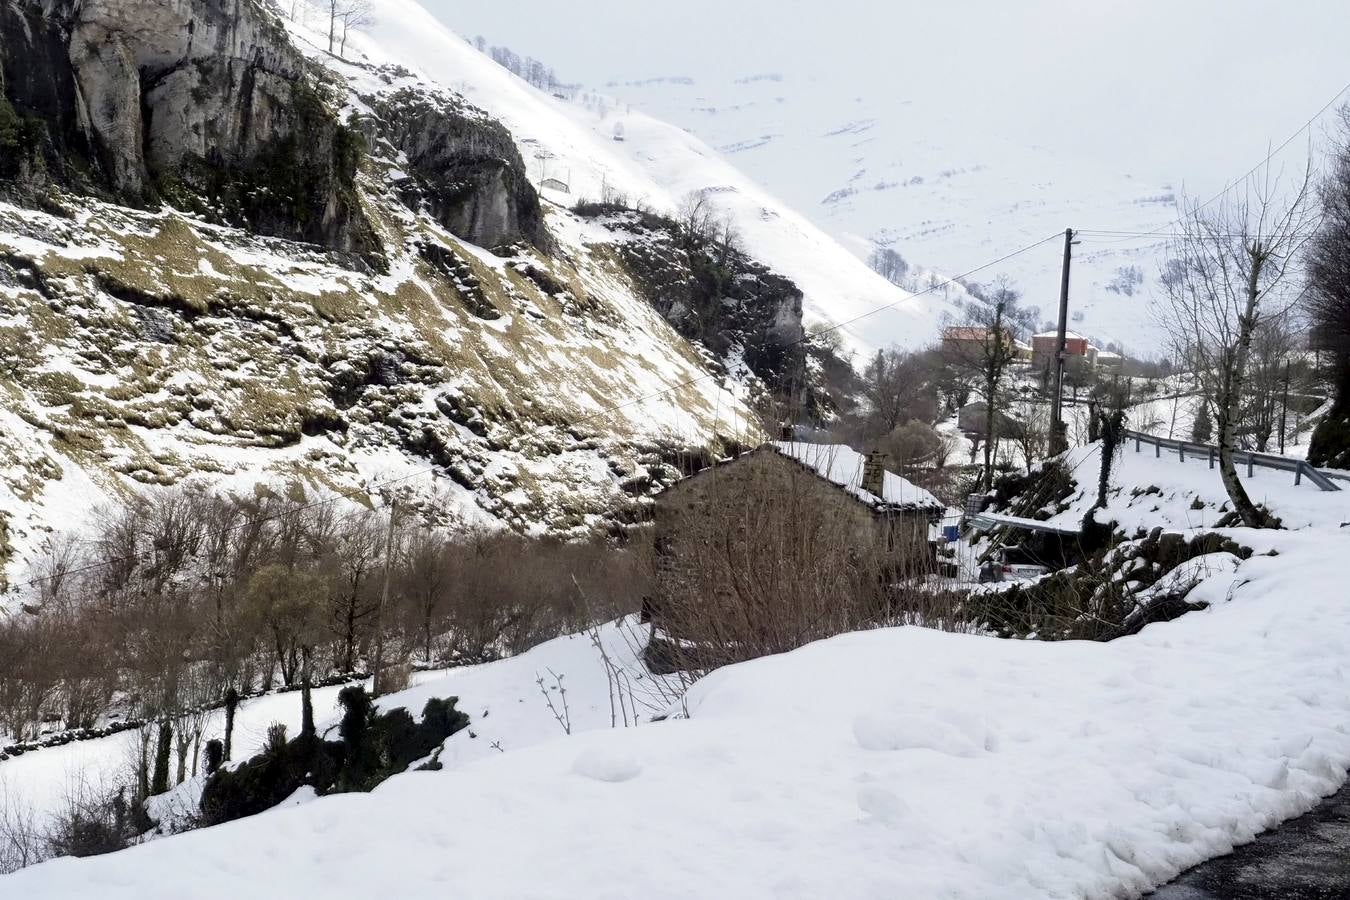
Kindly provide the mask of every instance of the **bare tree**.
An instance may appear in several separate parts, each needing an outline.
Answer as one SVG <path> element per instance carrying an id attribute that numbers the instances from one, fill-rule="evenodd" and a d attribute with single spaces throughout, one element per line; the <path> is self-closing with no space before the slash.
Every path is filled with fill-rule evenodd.
<path id="1" fill-rule="evenodd" d="M 401 592 L 415 619 L 415 627 L 419 633 L 424 664 L 431 664 L 433 657 L 432 645 L 437 619 L 445 608 L 451 583 L 451 561 L 447 540 L 432 531 L 419 531 L 413 535 L 408 545 L 401 580 Z"/>
<path id="2" fill-rule="evenodd" d="M 694 190 L 684 196 L 677 211 L 677 219 L 687 239 L 703 244 L 709 243 L 716 237 L 719 227 L 719 221 L 717 208 L 706 191 Z"/>
<path id="3" fill-rule="evenodd" d="M 1253 338 L 1265 319 L 1283 315 L 1297 299 L 1297 262 L 1314 224 L 1310 199 L 1311 165 L 1292 186 L 1284 186 L 1268 165 L 1246 183 L 1242 192 L 1222 197 L 1216 204 L 1184 204 L 1171 252 L 1174 259 L 1165 273 L 1166 300 L 1162 303 L 1159 316 L 1179 358 L 1192 362 L 1206 400 L 1211 404 L 1218 437 L 1220 475 L 1234 509 L 1247 527 L 1260 527 L 1264 521 L 1238 477 L 1233 455 L 1247 390 Z"/>
<path id="4" fill-rule="evenodd" d="M 345 57 L 345 49 L 350 31 L 368 28 L 376 22 L 371 0 L 334 0 L 340 37 L 338 53 L 339 57 Z M 332 36 L 330 30 L 330 54 L 332 51 Z"/>
<path id="5" fill-rule="evenodd" d="M 886 434 L 912 420 L 932 424 L 939 419 L 939 393 L 938 378 L 941 362 L 928 353 L 892 349 L 878 352 L 864 370 L 860 385 L 865 408 L 860 425 L 861 436 L 865 442 L 877 436 Z"/>
<path id="6" fill-rule="evenodd" d="M 1253 333 L 1249 371 L 1249 389 L 1242 405 L 1242 416 L 1238 431 L 1238 438 L 1245 448 L 1265 452 L 1277 431 L 1287 379 L 1291 370 L 1291 358 L 1294 348 L 1294 337 L 1289 326 L 1288 316 L 1283 315 L 1264 319 Z"/>
<path id="7" fill-rule="evenodd" d="M 322 594 L 323 584 L 316 576 L 274 564 L 262 568 L 249 580 L 249 598 L 254 613 L 268 635 L 284 683 L 289 686 L 295 684 L 304 674 L 301 669 L 305 648 L 312 647 L 316 639 L 315 615 L 318 597 Z"/>
<path id="8" fill-rule="evenodd" d="M 899 285 L 905 280 L 910 268 L 909 264 L 898 251 L 886 247 L 876 247 L 868 257 L 868 266 L 892 283 Z"/>
<path id="9" fill-rule="evenodd" d="M 1023 464 L 1029 474 L 1035 464 L 1044 458 L 1049 448 L 1050 421 L 1050 411 L 1047 404 L 1038 398 L 1028 398 L 1024 397 L 1013 403 L 1013 411 L 1016 424 L 1011 435 L 1021 452 Z"/>
<path id="10" fill-rule="evenodd" d="M 944 353 L 950 366 L 973 383 L 975 394 L 984 405 L 983 464 L 981 484 L 986 491 L 993 486 L 994 460 L 1003 414 L 1006 381 L 1016 357 L 1015 341 L 1016 331 L 1027 316 L 1019 306 L 1020 294 L 1005 280 L 1000 280 L 992 289 L 975 294 L 975 300 L 967 307 L 964 324 L 957 329 L 959 340 L 948 341 Z"/>

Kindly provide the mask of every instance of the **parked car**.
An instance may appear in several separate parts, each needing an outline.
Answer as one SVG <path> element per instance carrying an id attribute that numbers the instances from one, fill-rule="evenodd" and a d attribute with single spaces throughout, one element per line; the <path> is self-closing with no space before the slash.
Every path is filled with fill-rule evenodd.
<path id="1" fill-rule="evenodd" d="M 1005 562 L 1001 568 L 1001 581 L 1018 581 L 1031 580 L 1050 573 L 1048 567 L 1033 563 L 1011 563 Z"/>
<path id="2" fill-rule="evenodd" d="M 1034 580 L 1050 572 L 1049 567 L 1033 561 L 1018 547 L 1007 547 L 999 550 L 997 559 L 987 561 L 981 568 L 979 578 L 980 583 Z"/>

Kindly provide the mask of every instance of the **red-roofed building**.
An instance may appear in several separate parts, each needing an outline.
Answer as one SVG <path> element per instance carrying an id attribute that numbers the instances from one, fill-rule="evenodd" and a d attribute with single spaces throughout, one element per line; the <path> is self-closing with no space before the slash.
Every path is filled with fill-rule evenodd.
<path id="1" fill-rule="evenodd" d="M 1032 339 L 1032 367 L 1037 370 L 1052 369 L 1058 342 L 1058 333 L 1054 331 L 1035 334 Z M 1089 354 L 1089 342 L 1087 338 L 1074 332 L 1066 332 L 1065 351 L 1067 358 L 1080 357 L 1086 361 Z"/>

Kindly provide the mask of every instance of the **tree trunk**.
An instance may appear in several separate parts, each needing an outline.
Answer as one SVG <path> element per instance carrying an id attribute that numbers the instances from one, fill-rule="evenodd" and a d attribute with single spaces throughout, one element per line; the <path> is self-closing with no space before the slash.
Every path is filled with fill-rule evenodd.
<path id="1" fill-rule="evenodd" d="M 153 772 L 149 788 L 150 795 L 164 794 L 168 789 L 170 759 L 172 747 L 172 737 L 173 729 L 170 720 L 164 719 L 159 724 Z"/>
<path id="2" fill-rule="evenodd" d="M 430 605 L 428 605 L 424 623 L 424 654 L 425 664 L 431 666 L 431 623 L 432 617 Z"/>
<path id="3" fill-rule="evenodd" d="M 231 687 L 227 691 L 225 697 L 225 723 L 222 760 L 229 761 L 231 757 L 232 735 L 236 710 L 239 703 L 239 695 L 235 688 Z"/>
<path id="4" fill-rule="evenodd" d="M 357 632 L 356 623 L 356 618 L 358 599 L 354 591 L 347 601 L 344 624 L 345 628 L 342 641 L 343 651 L 341 666 L 343 672 L 352 672 L 356 666 L 354 661 Z"/>
<path id="5" fill-rule="evenodd" d="M 149 747 L 151 740 L 149 726 L 143 726 L 139 734 L 136 778 L 137 800 L 143 800 L 150 795 L 150 772 Z"/>
<path id="6" fill-rule="evenodd" d="M 187 758 L 191 743 L 190 737 L 180 722 L 176 744 L 176 752 L 177 764 L 175 784 L 182 785 L 187 776 Z"/>
<path id="7" fill-rule="evenodd" d="M 983 486 L 986 491 L 992 489 L 992 457 L 995 444 L 996 410 L 995 406 L 996 382 L 991 379 L 986 382 L 986 393 L 985 397 L 986 409 L 986 421 L 984 455 L 984 469 Z"/>
<path id="8" fill-rule="evenodd" d="M 302 690 L 302 720 L 301 737 L 313 737 L 316 733 L 312 695 L 311 668 L 312 648 L 306 644 L 301 650 L 302 658 L 301 678 Z"/>
<path id="9" fill-rule="evenodd" d="M 1252 261 L 1248 280 L 1246 309 L 1239 321 L 1238 338 L 1228 377 L 1223 380 L 1219 417 L 1219 463 L 1221 478 L 1230 500 L 1245 526 L 1255 528 L 1264 527 L 1262 518 L 1238 477 L 1234 457 L 1235 434 L 1240 414 L 1242 391 L 1253 334 L 1255 330 L 1260 278 L 1264 261 L 1262 248 L 1258 245 L 1250 250 Z"/>

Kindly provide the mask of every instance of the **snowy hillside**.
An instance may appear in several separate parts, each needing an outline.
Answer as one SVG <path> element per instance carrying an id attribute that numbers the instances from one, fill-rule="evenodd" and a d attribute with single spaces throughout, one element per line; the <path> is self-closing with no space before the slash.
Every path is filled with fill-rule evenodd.
<path id="1" fill-rule="evenodd" d="M 199 66 L 196 87 L 141 98 L 156 129 L 140 129 L 137 71 L 85 71 L 116 94 L 94 126 L 80 126 L 82 95 L 30 100 L 53 137 L 26 148 L 14 188 L 0 192 L 0 336 L 8 356 L 0 438 L 0 581 L 19 585 L 58 529 L 79 529 L 65 511 L 94 509 L 130 492 L 191 483 L 247 494 L 262 482 L 299 481 L 314 495 L 372 495 L 391 480 L 421 497 L 441 521 L 576 533 L 670 481 L 670 455 L 732 433 L 754 439 L 757 423 L 744 400 L 765 373 L 744 371 L 745 334 L 720 334 L 717 353 L 672 329 L 623 249 L 646 240 L 624 218 L 584 218 L 569 211 L 575 200 L 614 198 L 672 215 L 691 191 L 705 190 L 742 236 L 742 277 L 756 286 L 774 278 L 778 294 L 740 320 L 762 340 L 793 347 L 805 326 L 850 319 L 889 303 L 893 308 L 847 339 L 857 348 L 931 339 L 942 307 L 891 286 L 688 134 L 644 116 L 625 119 L 627 141 L 613 141 L 612 124 L 528 86 L 490 62 L 408 0 L 385 0 L 370 34 L 353 34 L 345 61 L 329 55 L 316 11 L 299 3 L 297 21 L 284 21 L 258 2 L 212 13 L 214 39 L 250 42 L 281 69 L 266 128 L 222 134 L 215 152 L 239 142 L 237 170 L 188 169 L 207 125 L 227 127 L 252 108 L 234 95 L 239 80 Z M 69 2 L 32 12 L 4 38 L 21 44 L 93 28 L 126 28 L 143 15 L 142 0 L 117 0 L 106 23 L 84 23 L 94 12 Z M 184 38 L 195 7 L 189 2 L 125 38 L 146 63 L 213 52 Z M 41 57 L 44 80 L 73 85 L 69 59 Z M 149 180 L 162 192 L 148 210 L 135 199 Z M 106 170 L 90 142 L 126 161 Z M 291 126 L 307 132 L 304 143 L 282 133 Z"/>
<path id="2" fill-rule="evenodd" d="M 717 207 L 731 214 L 750 254 L 795 282 L 804 291 L 808 325 L 843 322 L 890 304 L 894 306 L 843 333 L 849 344 L 864 351 L 893 343 L 918 347 L 935 337 L 942 312 L 951 309 L 940 294 L 915 299 L 870 271 L 861 261 L 803 216 L 765 190 L 756 160 L 746 160 L 754 167 L 743 170 L 690 133 L 635 110 L 561 100 L 526 84 L 475 50 L 464 38 L 451 32 L 415 0 L 378 0 L 375 6 L 376 21 L 367 34 L 354 34 L 349 45 L 375 64 L 388 63 L 411 68 L 455 90 L 508 125 L 520 147 L 532 181 L 557 180 L 569 186 L 568 193 L 545 188 L 545 199 L 568 206 L 578 199 L 599 200 L 608 191 L 672 214 L 691 191 L 707 192 Z M 322 30 L 321 12 L 311 9 L 301 19 Z M 313 30 L 307 34 L 314 46 L 323 39 Z M 614 140 L 617 125 L 624 140 Z"/>
<path id="3" fill-rule="evenodd" d="M 688 129 L 863 258 L 875 244 L 893 248 L 916 266 L 954 275 L 1064 228 L 1152 231 L 1173 219 L 1172 198 L 1181 192 L 1210 197 L 1290 135 L 1345 82 L 1335 36 L 1350 27 L 1350 8 L 1338 3 L 1303 2 L 1272 18 L 1255 2 L 1135 3 L 1070 8 L 1054 0 L 936 4 L 919 0 L 778 3 L 693 0 L 638 19 L 608 0 L 482 4 L 427 0 L 427 5 L 450 26 L 554 66 L 561 78 Z M 1120 235 L 1087 239 L 1079 248 L 1073 290 L 1078 330 L 1144 355 L 1158 349 L 1146 308 L 1165 254 L 1157 239 Z M 1051 245 L 1000 266 L 1049 317 L 1058 295 L 1059 247 Z M 1290 144 L 1278 161 L 1298 169 L 1306 140 Z"/>
<path id="4" fill-rule="evenodd" d="M 826 105 L 816 84 L 778 75 L 713 83 L 658 80 L 615 84 L 605 88 L 653 115 L 686 125 L 743 170 L 751 172 L 864 259 L 878 246 L 896 250 L 915 270 L 907 281 L 914 288 L 926 287 L 925 270 L 955 275 L 1072 226 L 1145 231 L 1164 225 L 1173 217 L 1176 192 L 1172 186 L 1131 177 L 1047 147 L 1021 147 L 994 131 L 971 143 L 962 113 L 915 102 L 878 102 L 860 98 L 823 120 L 815 118 Z M 1146 294 L 1155 288 L 1166 245 L 1162 239 L 1090 237 L 1077 249 L 1072 284 L 1076 328 L 1103 342 L 1116 341 L 1145 354 L 1159 344 L 1146 311 Z M 1054 241 L 995 267 L 975 280 L 1005 273 L 1047 320 L 1056 315 L 1063 241 Z M 1145 283 L 1130 281 L 1135 269 Z"/>

